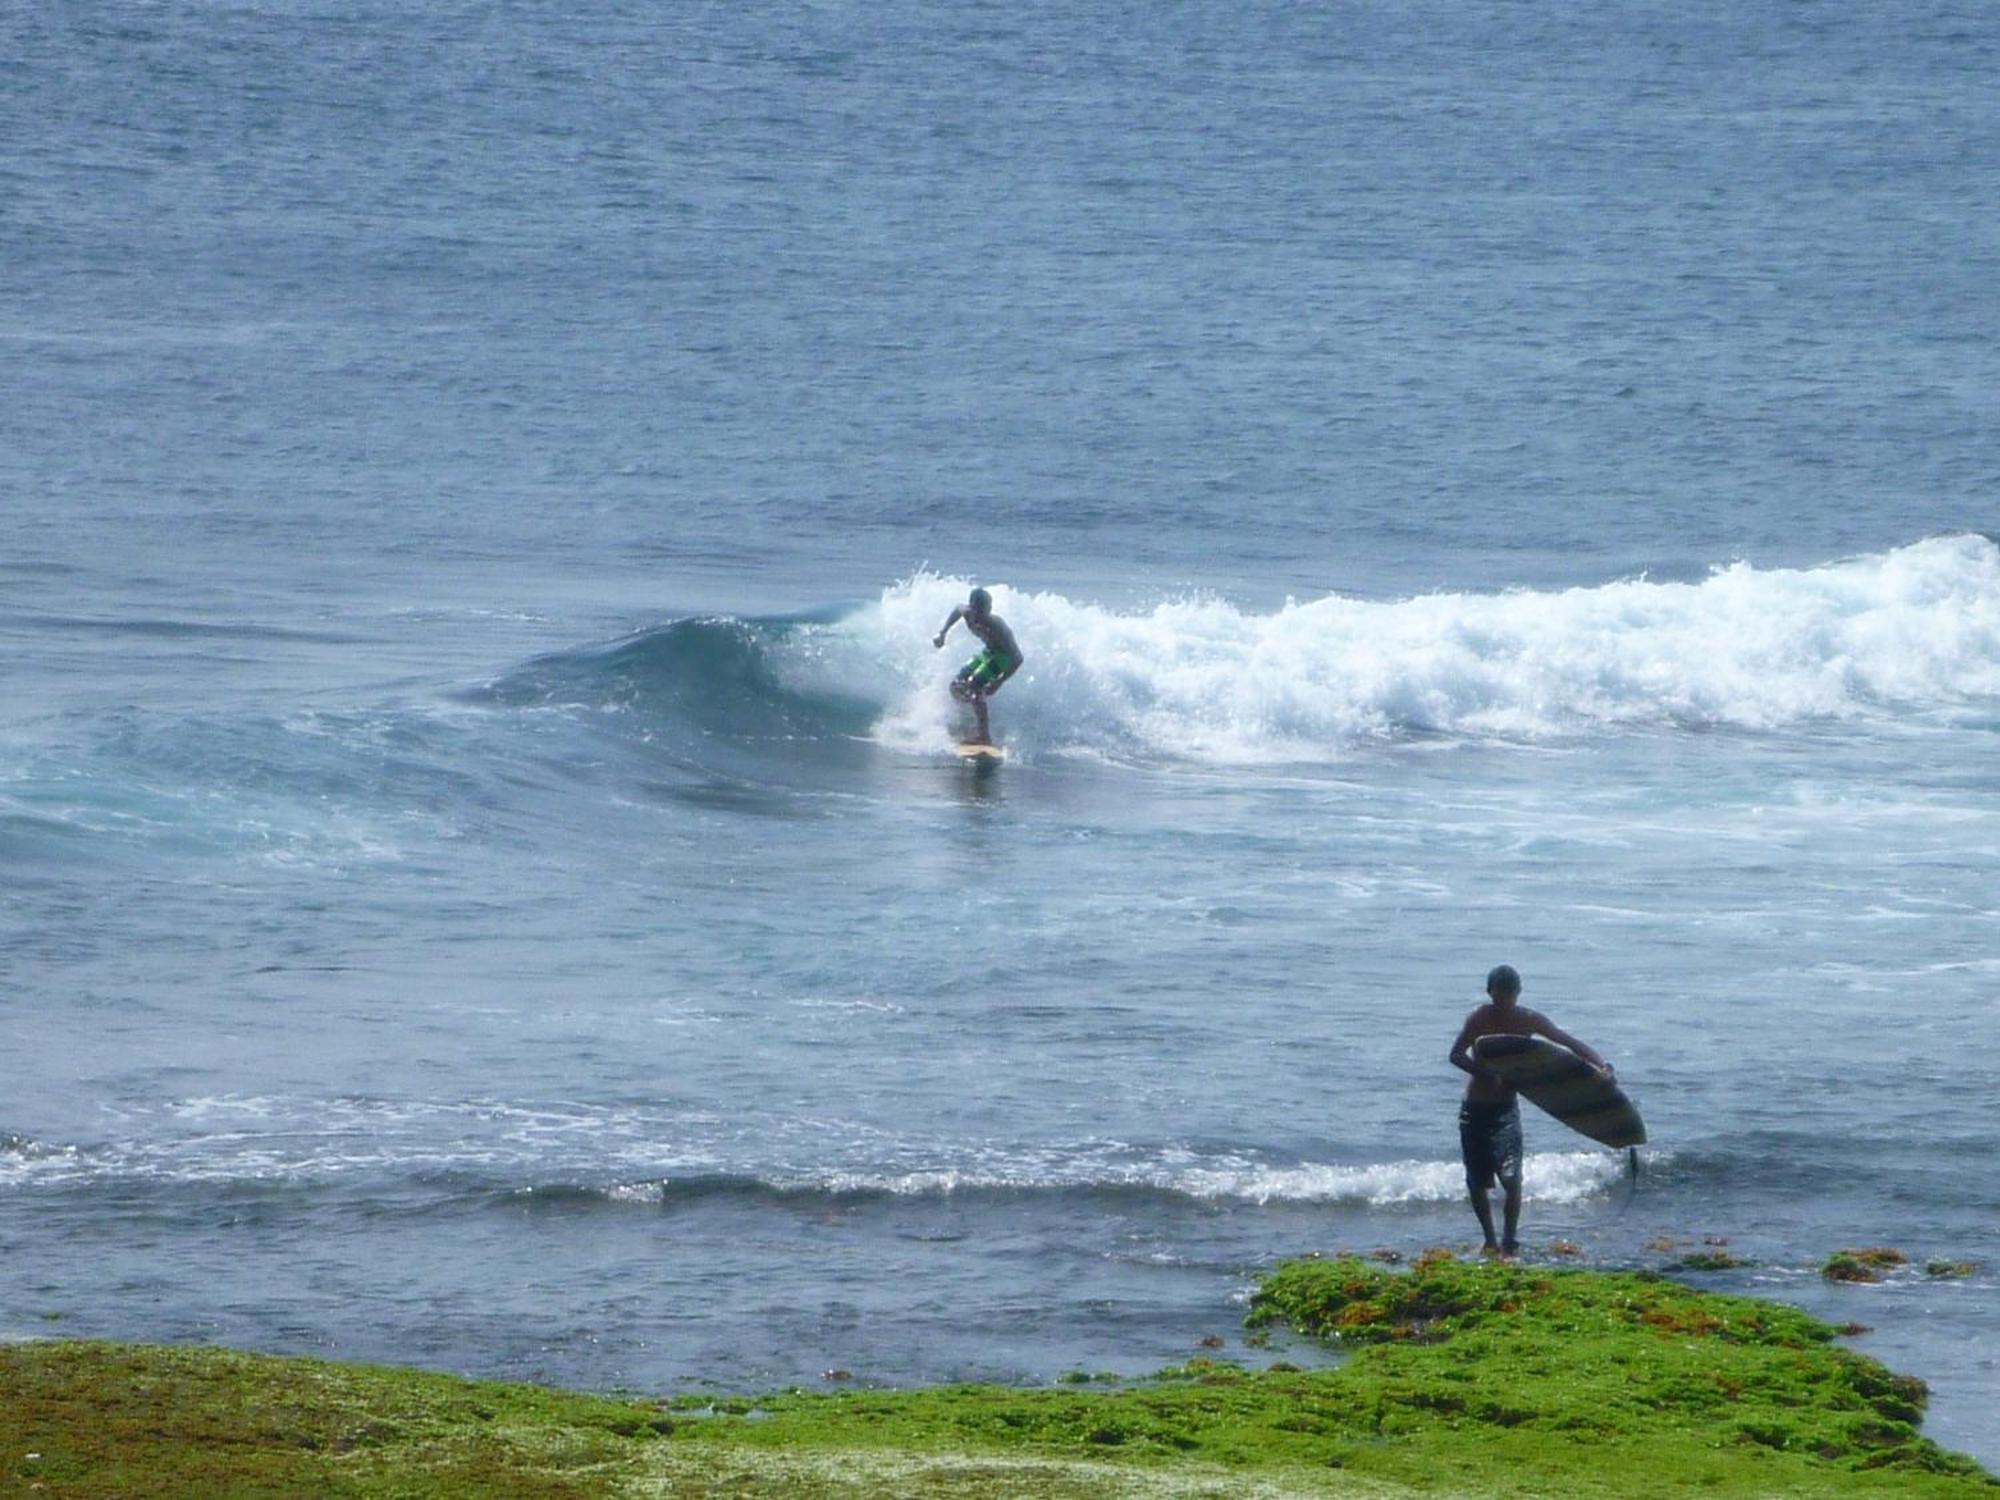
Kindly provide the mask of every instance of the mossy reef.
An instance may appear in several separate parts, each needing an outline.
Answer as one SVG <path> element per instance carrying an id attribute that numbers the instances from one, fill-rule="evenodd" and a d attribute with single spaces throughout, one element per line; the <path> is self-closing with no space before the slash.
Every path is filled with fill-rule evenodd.
<path id="1" fill-rule="evenodd" d="M 0 1492 L 50 1496 L 584 1497 L 589 1496 L 1566 1496 L 2000 1496 L 2000 1480 L 1918 1435 L 1924 1387 L 1838 1345 L 1836 1330 L 1786 1306 L 1695 1291 L 1658 1276 L 1423 1259 L 1407 1272 L 1345 1257 L 1287 1262 L 1269 1276 L 1251 1303 L 1252 1326 L 1283 1324 L 1353 1351 L 1337 1369 L 1253 1369 L 1201 1359 L 1143 1381 L 1031 1390 L 975 1386 L 630 1402 L 420 1373 L 199 1349 L 51 1342 L 0 1347 Z"/>

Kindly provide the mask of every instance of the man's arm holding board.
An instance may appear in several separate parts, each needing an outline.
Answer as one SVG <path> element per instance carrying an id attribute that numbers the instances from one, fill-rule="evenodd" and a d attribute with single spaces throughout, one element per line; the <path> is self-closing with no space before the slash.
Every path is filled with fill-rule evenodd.
<path id="1" fill-rule="evenodd" d="M 1472 1044 L 1481 1033 L 1475 1026 L 1476 1015 L 1467 1019 L 1452 1046 L 1449 1056 L 1451 1064 L 1476 1078 L 1492 1084 L 1504 1084 L 1505 1080 L 1497 1073 L 1479 1063 L 1473 1056 Z"/>
<path id="2" fill-rule="evenodd" d="M 1602 1074 L 1607 1081 L 1615 1077 L 1613 1068 L 1602 1056 L 1585 1043 L 1564 1031 L 1539 1012 L 1529 1012 L 1522 1018 L 1528 1021 L 1530 1031 L 1569 1049 Z"/>

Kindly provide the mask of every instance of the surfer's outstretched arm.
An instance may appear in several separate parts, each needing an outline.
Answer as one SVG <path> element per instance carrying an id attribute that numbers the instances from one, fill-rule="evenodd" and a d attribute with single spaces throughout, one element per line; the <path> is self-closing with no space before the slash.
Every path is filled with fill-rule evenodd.
<path id="1" fill-rule="evenodd" d="M 965 606 L 954 606 L 943 625 L 934 637 L 934 646 L 941 649 L 945 642 L 947 636 L 953 626 L 966 616 Z"/>

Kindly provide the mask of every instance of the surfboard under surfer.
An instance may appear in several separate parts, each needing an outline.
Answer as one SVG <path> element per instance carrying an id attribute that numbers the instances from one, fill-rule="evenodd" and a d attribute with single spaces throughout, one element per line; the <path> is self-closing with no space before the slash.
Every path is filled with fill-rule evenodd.
<path id="1" fill-rule="evenodd" d="M 1010 628 L 991 610 L 991 595 L 983 588 L 974 587 L 964 605 L 954 607 L 934 639 L 934 646 L 941 650 L 953 625 L 963 620 L 967 630 L 980 640 L 984 648 L 959 671 L 950 688 L 955 699 L 971 704 L 976 720 L 976 739 L 972 743 L 991 744 L 987 700 L 1017 672 L 1025 659 Z"/>
<path id="2" fill-rule="evenodd" d="M 1518 1093 L 1509 1082 L 1474 1058 L 1473 1045 L 1482 1035 L 1537 1035 L 1571 1050 L 1611 1080 L 1613 1068 L 1592 1048 L 1555 1026 L 1544 1015 L 1518 1004 L 1522 981 L 1513 966 L 1502 964 L 1491 970 L 1486 981 L 1487 1003 L 1470 1012 L 1450 1052 L 1450 1063 L 1471 1075 L 1459 1112 L 1459 1130 L 1469 1196 L 1484 1236 L 1484 1251 L 1509 1257 L 1517 1252 L 1523 1152 Z M 1488 1194 L 1496 1177 L 1504 1192 L 1504 1234 L 1497 1241 Z"/>

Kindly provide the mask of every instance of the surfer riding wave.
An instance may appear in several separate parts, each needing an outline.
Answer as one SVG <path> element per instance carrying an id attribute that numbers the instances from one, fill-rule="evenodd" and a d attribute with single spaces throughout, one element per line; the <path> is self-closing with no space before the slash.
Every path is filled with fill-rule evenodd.
<path id="1" fill-rule="evenodd" d="M 972 743 L 991 744 L 987 700 L 1017 672 L 1025 659 L 1010 628 L 991 609 L 991 596 L 986 589 L 974 587 L 965 605 L 955 606 L 934 638 L 934 646 L 941 650 L 952 627 L 962 620 L 968 631 L 982 642 L 983 649 L 965 664 L 950 686 L 953 697 L 972 706 L 976 721 L 976 737 Z"/>

